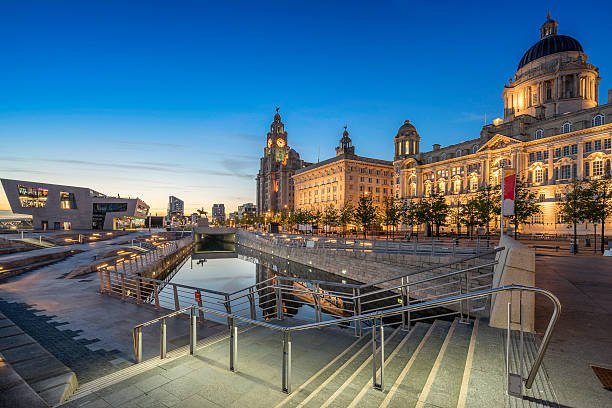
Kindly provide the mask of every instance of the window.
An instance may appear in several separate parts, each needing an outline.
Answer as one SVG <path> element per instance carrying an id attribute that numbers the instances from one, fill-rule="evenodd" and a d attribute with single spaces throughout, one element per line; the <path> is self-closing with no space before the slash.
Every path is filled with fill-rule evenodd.
<path id="1" fill-rule="evenodd" d="M 539 200 L 540 202 L 544 202 L 546 199 L 546 194 L 544 193 L 540 193 L 539 196 Z"/>
<path id="2" fill-rule="evenodd" d="M 447 159 L 447 155 L 446 153 L 442 153 L 440 157 L 441 160 L 445 160 Z"/>
<path id="3" fill-rule="evenodd" d="M 478 145 L 474 145 L 472 148 L 472 153 L 476 153 L 478 151 L 479 147 Z"/>
<path id="4" fill-rule="evenodd" d="M 564 146 L 563 149 L 563 156 L 569 156 L 570 152 L 570 147 L 568 146 Z"/>
<path id="5" fill-rule="evenodd" d="M 573 144 L 572 146 L 571 144 L 571 154 L 573 155 L 578 153 L 578 146 L 577 144 Z"/>
<path id="6" fill-rule="evenodd" d="M 474 177 L 471 180 L 471 191 L 475 191 L 478 190 L 478 178 Z"/>
<path id="7" fill-rule="evenodd" d="M 532 220 L 531 223 L 534 224 L 543 224 L 543 214 L 541 213 L 537 213 L 532 216 Z"/>
<path id="8" fill-rule="evenodd" d="M 570 179 L 571 177 L 571 165 L 562 165 L 560 168 L 561 175 L 560 179 L 565 180 Z"/>
<path id="9" fill-rule="evenodd" d="M 103 213 L 108 212 L 123 212 L 127 211 L 127 203 L 94 203 L 93 205 L 93 209 L 94 213 L 97 212 L 101 212 Z"/>
<path id="10" fill-rule="evenodd" d="M 432 157 L 428 157 L 427 159 L 427 163 L 430 164 L 432 163 Z"/>
<path id="11" fill-rule="evenodd" d="M 455 157 L 460 157 L 462 153 L 461 154 L 461 150 L 457 150 L 455 153 Z"/>
<path id="12" fill-rule="evenodd" d="M 612 141 L 609 137 L 608 139 L 604 139 L 604 149 L 610 149 L 611 147 L 611 141 Z"/>
<path id="13" fill-rule="evenodd" d="M 604 124 L 604 115 L 600 114 L 596 114 L 592 119 L 592 126 L 600 126 Z"/>
<path id="14" fill-rule="evenodd" d="M 545 160 L 548 159 L 549 155 L 548 149 L 547 151 L 546 149 L 543 153 L 543 157 Z"/>
<path id="15" fill-rule="evenodd" d="M 543 183 L 543 170 L 541 169 L 536 169 L 534 178 L 536 183 Z"/>
<path id="16" fill-rule="evenodd" d="M 543 160 L 542 159 L 542 153 L 543 152 L 540 151 L 536 152 L 536 159 L 539 161 Z"/>
<path id="17" fill-rule="evenodd" d="M 529 153 L 529 161 L 530 163 L 534 161 L 535 161 L 535 155 L 532 151 L 532 153 Z"/>
<path id="18" fill-rule="evenodd" d="M 603 161 L 601 160 L 596 160 L 592 162 L 592 166 L 593 172 L 592 172 L 594 177 L 602 176 L 603 174 Z"/>
<path id="19" fill-rule="evenodd" d="M 60 208 L 63 209 L 77 209 L 74 193 L 64 192 L 60 192 Z"/>
<path id="20" fill-rule="evenodd" d="M 539 139 L 543 138 L 544 134 L 544 133 L 543 129 L 537 129 L 534 134 L 534 139 Z"/>
<path id="21" fill-rule="evenodd" d="M 457 179 L 459 180 L 455 180 L 453 184 L 453 190 L 455 194 L 456 194 L 460 193 L 461 189 L 461 180 Z"/>
<path id="22" fill-rule="evenodd" d="M 558 158 L 561 157 L 561 148 L 555 148 L 554 153 L 554 158 Z"/>
<path id="23" fill-rule="evenodd" d="M 21 207 L 26 208 L 41 208 L 45 206 L 47 201 L 48 193 L 48 189 L 23 185 L 18 185 L 18 191 L 19 199 Z"/>
<path id="24" fill-rule="evenodd" d="M 572 131 L 572 126 L 571 122 L 564 122 L 561 128 L 561 133 L 568 133 Z"/>
<path id="25" fill-rule="evenodd" d="M 590 142 L 585 142 L 584 149 L 585 147 L 585 152 L 587 152 L 587 153 L 592 151 L 592 142 L 588 141 Z"/>
<path id="26" fill-rule="evenodd" d="M 594 149 L 597 151 L 602 149 L 601 147 L 602 145 L 601 140 L 596 140 L 594 143 Z"/>
<path id="27" fill-rule="evenodd" d="M 584 167 L 584 175 L 585 177 L 589 177 L 590 173 L 590 167 L 588 162 L 585 162 Z"/>

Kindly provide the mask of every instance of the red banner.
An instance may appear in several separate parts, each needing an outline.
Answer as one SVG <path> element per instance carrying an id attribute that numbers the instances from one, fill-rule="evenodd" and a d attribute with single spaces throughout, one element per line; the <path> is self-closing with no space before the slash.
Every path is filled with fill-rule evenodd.
<path id="1" fill-rule="evenodd" d="M 506 169 L 503 169 L 503 185 L 502 214 L 505 216 L 513 216 L 515 208 L 516 179 L 516 173 L 515 169 L 510 168 Z"/>

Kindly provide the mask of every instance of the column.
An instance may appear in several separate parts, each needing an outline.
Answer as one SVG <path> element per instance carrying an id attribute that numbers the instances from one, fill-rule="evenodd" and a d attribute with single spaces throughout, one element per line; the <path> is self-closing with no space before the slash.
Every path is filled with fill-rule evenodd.
<path id="1" fill-rule="evenodd" d="M 417 183 L 416 192 L 416 196 L 418 197 L 422 197 L 424 191 L 423 186 L 423 179 L 422 170 L 418 167 L 417 166 L 416 173 L 416 185 Z"/>
<path id="2" fill-rule="evenodd" d="M 554 184 L 554 163 L 553 158 L 554 152 L 554 148 L 552 145 L 548 145 L 548 184 L 550 185 Z"/>
<path id="3" fill-rule="evenodd" d="M 482 186 L 485 186 L 489 184 L 489 169 L 488 156 L 486 155 L 481 157 L 482 162 L 481 165 L 481 182 Z"/>
<path id="4" fill-rule="evenodd" d="M 577 176 L 578 180 L 582 180 L 584 176 L 583 171 L 584 173 L 584 168 L 583 155 L 584 157 L 583 150 L 583 145 L 582 140 L 578 142 L 577 164 Z"/>

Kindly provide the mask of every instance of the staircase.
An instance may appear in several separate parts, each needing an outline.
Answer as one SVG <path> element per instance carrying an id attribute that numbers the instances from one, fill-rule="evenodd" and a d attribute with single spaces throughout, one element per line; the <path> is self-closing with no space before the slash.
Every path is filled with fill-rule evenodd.
<path id="1" fill-rule="evenodd" d="M 384 388 L 382 392 L 372 387 L 372 345 L 370 336 L 365 336 L 335 361 L 310 378 L 275 407 L 347 407 L 351 408 L 388 407 L 444 408 L 449 407 L 519 407 L 557 406 L 556 399 L 545 374 L 540 373 L 532 390 L 526 390 L 524 399 L 506 396 L 505 351 L 505 331 L 489 328 L 486 323 L 478 320 L 472 324 L 461 323 L 457 319 L 451 322 L 436 319 L 432 324 L 417 323 L 409 332 L 398 329 L 386 329 L 385 344 Z M 525 350 L 532 350 L 525 353 L 526 367 L 533 360 L 535 347 L 534 336 L 525 336 Z M 518 369 L 518 335 L 513 337 L 513 350 L 516 362 L 510 365 L 513 369 Z"/>

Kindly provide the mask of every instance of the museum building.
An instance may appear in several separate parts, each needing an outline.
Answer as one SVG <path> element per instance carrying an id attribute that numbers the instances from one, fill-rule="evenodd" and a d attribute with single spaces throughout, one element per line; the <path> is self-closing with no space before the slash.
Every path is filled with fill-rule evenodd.
<path id="1" fill-rule="evenodd" d="M 589 62 L 581 44 L 574 38 L 557 33 L 558 23 L 549 16 L 540 29 L 540 40 L 525 52 L 518 65 L 517 71 L 503 89 L 504 116 L 483 127 L 478 138 L 443 147 L 435 143 L 430 151 L 420 151 L 420 136 L 415 126 L 406 119 L 394 138 L 395 153 L 393 162 L 395 198 L 416 199 L 438 193 L 445 195 L 448 205 L 459 206 L 482 186 L 499 184 L 503 166 L 515 168 L 518 175 L 538 197 L 543 212 L 534 216 L 530 223 L 523 228 L 524 232 L 567 233 L 567 224 L 563 223 L 558 213 L 558 205 L 572 180 L 585 180 L 603 177 L 611 173 L 612 103 L 612 90 L 608 92 L 608 104 L 599 104 L 599 69 Z"/>

